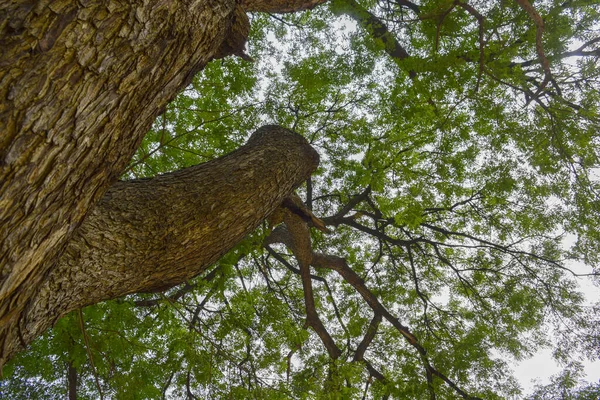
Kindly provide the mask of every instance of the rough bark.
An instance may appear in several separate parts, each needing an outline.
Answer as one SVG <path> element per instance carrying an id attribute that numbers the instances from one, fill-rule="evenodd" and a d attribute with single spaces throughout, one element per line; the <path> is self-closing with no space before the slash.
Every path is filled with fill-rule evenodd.
<path id="1" fill-rule="evenodd" d="M 92 0 L 76 1 L 68 0 L 10 1 L 0 3 L 0 242 L 0 360 L 5 360 L 7 341 L 27 305 L 77 229 L 94 205 L 118 178 L 153 121 L 166 105 L 209 60 L 231 54 L 242 54 L 248 28 L 248 19 L 236 0 Z"/>
<path id="2" fill-rule="evenodd" d="M 274 13 L 287 13 L 310 9 L 314 8 L 318 5 L 326 2 L 328 0 L 242 0 L 241 4 L 244 10 L 251 12 L 258 11 Z"/>
<path id="3" fill-rule="evenodd" d="M 72 238 L 56 267 L 51 270 L 23 313 L 19 323 L 7 337 L 3 351 L 3 359 L 8 358 L 54 323 L 60 317 L 70 311 L 87 305 L 137 292 L 144 292 L 167 288 L 198 275 L 253 230 L 282 203 L 295 187 L 308 178 L 318 165 L 318 156 L 305 139 L 291 131 L 275 126 L 266 126 L 255 132 L 247 144 L 229 155 L 207 163 L 150 179 L 119 182 L 110 188 Z"/>
<path id="4" fill-rule="evenodd" d="M 0 133 L 0 322 L 0 333 L 14 323 L 23 308 L 90 208 L 119 176 L 148 128 L 164 106 L 219 50 L 230 28 L 236 0 L 100 1 L 66 1 L 4 2 L 0 11 Z"/>

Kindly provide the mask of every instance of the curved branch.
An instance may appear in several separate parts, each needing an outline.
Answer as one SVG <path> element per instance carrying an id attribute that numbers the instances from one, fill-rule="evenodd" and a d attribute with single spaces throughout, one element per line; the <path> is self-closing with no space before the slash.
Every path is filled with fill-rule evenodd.
<path id="1" fill-rule="evenodd" d="M 407 341 L 418 353 L 425 370 L 431 399 L 436 399 L 433 383 L 433 376 L 441 379 L 463 398 L 473 400 L 478 398 L 470 396 L 449 378 L 434 367 L 430 362 L 426 350 L 408 328 L 402 324 L 398 318 L 394 317 L 365 284 L 364 280 L 349 267 L 345 259 L 337 256 L 317 253 L 312 251 L 309 228 L 307 222 L 303 218 L 289 210 L 282 207 L 279 211 L 283 213 L 283 220 L 287 228 L 287 233 L 283 233 L 283 229 L 275 229 L 276 240 L 267 238 L 268 243 L 279 242 L 283 243 L 291 249 L 299 264 L 303 282 L 307 317 L 307 325 L 311 326 L 319 335 L 330 355 L 334 359 L 338 358 L 341 352 L 321 322 L 316 311 L 312 291 L 310 271 L 309 266 L 334 270 L 361 295 L 370 308 L 376 313 L 356 353 L 355 360 L 362 359 L 365 351 L 375 335 L 377 326 L 383 316 Z M 367 361 L 365 364 L 373 376 L 384 379 Z"/>
<path id="2" fill-rule="evenodd" d="M 310 267 L 313 257 L 309 229 L 306 222 L 298 215 L 286 208 L 284 216 L 284 221 L 290 233 L 291 239 L 291 248 L 298 263 L 304 291 L 304 296 L 306 312 L 307 316 L 306 321 L 306 326 L 312 327 L 319 336 L 324 344 L 331 358 L 335 360 L 341 355 L 341 351 L 323 324 L 316 310 L 314 297 L 312 289 L 312 281 L 310 271 Z"/>
<path id="3" fill-rule="evenodd" d="M 355 353 L 353 360 L 356 361 L 362 361 L 364 358 L 364 354 L 368 348 L 375 336 L 377 332 L 380 323 L 382 319 L 382 315 L 376 312 L 369 325 L 366 332 Z"/>
<path id="4" fill-rule="evenodd" d="M 396 4 L 400 5 L 398 6 L 403 6 L 408 8 L 412 10 L 415 14 L 419 14 L 420 12 L 420 7 L 416 4 L 410 1 L 406 0 L 394 0 Z"/>
<path id="5" fill-rule="evenodd" d="M 536 49 L 544 74 L 544 80 L 540 86 L 536 95 L 542 92 L 548 82 L 553 80 L 549 61 L 545 54 L 543 45 L 542 36 L 545 28 L 543 20 L 539 14 L 528 0 L 515 0 L 519 5 L 529 16 L 534 21 L 536 28 Z"/>
<path id="6" fill-rule="evenodd" d="M 360 26 L 372 36 L 375 41 L 380 43 L 384 51 L 400 66 L 401 61 L 409 57 L 408 53 L 386 26 L 380 19 L 354 0 L 334 0 L 334 10 L 338 13 L 347 15 L 357 21 Z M 412 79 L 416 77 L 416 72 L 413 70 L 409 70 L 409 75 Z"/>
<path id="7" fill-rule="evenodd" d="M 456 391 L 459 395 L 465 399 L 476 399 L 475 397 L 471 397 L 444 374 L 431 365 L 427 356 L 427 352 L 408 328 L 400 323 L 399 319 L 395 317 L 381 304 L 377 298 L 366 286 L 363 280 L 349 267 L 344 259 L 340 257 L 329 255 L 324 255 L 315 253 L 313 256 L 313 265 L 317 267 L 332 269 L 339 273 L 344 279 L 347 282 L 354 287 L 373 310 L 374 312 L 379 313 L 395 327 L 398 332 L 402 334 L 411 346 L 415 348 L 419 354 L 422 362 L 426 371 L 428 382 L 431 388 L 431 377 L 436 376 L 441 379 Z M 432 394 L 431 398 L 435 398 L 435 394 Z"/>

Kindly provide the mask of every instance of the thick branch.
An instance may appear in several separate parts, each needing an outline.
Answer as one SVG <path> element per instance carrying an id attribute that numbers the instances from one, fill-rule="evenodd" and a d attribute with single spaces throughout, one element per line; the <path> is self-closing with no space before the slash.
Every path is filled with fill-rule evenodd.
<path id="1" fill-rule="evenodd" d="M 327 1 L 328 0 L 242 0 L 241 4 L 244 10 L 251 12 L 287 13 L 296 12 L 311 9 Z"/>
<path id="2" fill-rule="evenodd" d="M 237 52 L 243 47 L 249 27 L 243 11 L 234 0 L 175 0 L 136 2 L 83 1 L 47 2 L 24 0 L 0 4 L 0 82 L 0 252 L 0 366 L 8 354 L 6 338 L 13 334 L 25 308 L 38 293 L 41 284 L 80 225 L 111 185 L 116 182 L 155 119 L 180 90 L 212 59 Z"/>
<path id="3" fill-rule="evenodd" d="M 119 297 L 130 293 L 160 290 L 183 282 L 202 272 L 259 225 L 317 166 L 319 157 L 305 139 L 293 132 L 276 126 L 266 126 L 255 132 L 247 144 L 229 155 L 207 163 L 150 179 L 119 182 L 109 190 L 70 242 L 58 265 L 49 273 L 37 294 L 29 304 L 18 324 L 25 345 L 68 311 L 101 301 Z M 20 347 L 19 334 L 15 328 L 5 340 L 2 357 L 5 361 Z"/>

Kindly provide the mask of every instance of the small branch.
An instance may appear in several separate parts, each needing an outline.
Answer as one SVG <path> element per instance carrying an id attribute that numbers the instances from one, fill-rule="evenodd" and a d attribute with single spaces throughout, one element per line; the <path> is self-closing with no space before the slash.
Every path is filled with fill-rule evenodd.
<path id="1" fill-rule="evenodd" d="M 369 379 L 367 379 L 367 381 L 365 385 L 365 388 L 363 393 L 362 400 L 366 400 L 366 397 L 368 392 L 369 386 L 372 380 L 372 377 L 369 377 Z"/>
<path id="2" fill-rule="evenodd" d="M 468 239 L 481 244 L 484 247 L 497 250 L 506 254 L 510 254 L 514 256 L 518 255 L 532 258 L 549 264 L 555 267 L 563 270 L 571 274 L 576 277 L 589 276 L 593 276 L 596 274 L 578 274 L 563 265 L 559 262 L 527 251 L 512 249 L 511 248 L 514 244 L 502 245 L 485 240 L 466 233 L 455 231 L 451 231 L 440 227 L 425 223 L 422 223 L 421 226 L 437 232 L 449 237 L 460 237 Z M 444 243 L 438 243 L 442 245 Z"/>
<path id="3" fill-rule="evenodd" d="M 474 201 L 474 200 L 478 200 L 482 198 L 481 194 L 481 190 L 477 190 L 479 191 L 474 192 L 470 197 L 463 200 L 459 201 L 448 207 L 439 207 L 425 208 L 422 215 L 425 216 L 429 214 L 443 211 L 452 212 L 457 208 L 464 205 L 468 204 Z"/>
<path id="4" fill-rule="evenodd" d="M 312 211 L 313 205 L 313 192 L 312 177 L 309 177 L 306 182 L 306 204 L 308 209 Z"/>
<path id="5" fill-rule="evenodd" d="M 134 302 L 134 305 L 138 307 L 150 307 L 158 305 L 162 302 L 167 301 L 170 303 L 174 303 L 186 294 L 194 290 L 198 286 L 195 284 L 191 284 L 187 281 L 183 286 L 170 296 L 165 296 L 163 295 L 158 298 L 150 299 L 138 300 Z M 210 282 L 216 275 L 219 270 L 220 272 L 220 267 L 216 266 L 210 273 L 205 276 L 202 280 L 206 282 Z"/>
<path id="6" fill-rule="evenodd" d="M 434 47 L 436 52 L 437 52 L 439 45 L 439 39 L 441 27 L 445 18 L 456 6 L 456 2 L 455 2 L 446 10 L 439 15 L 437 23 L 436 32 L 435 42 Z"/>
<path id="7" fill-rule="evenodd" d="M 197 305 L 191 320 L 189 324 L 190 328 L 191 328 L 195 325 L 198 320 L 200 313 L 204 308 L 206 304 L 212 297 L 217 291 L 217 285 L 214 285 L 206 295 L 202 301 Z"/>
<path id="8" fill-rule="evenodd" d="M 331 358 L 335 360 L 341 355 L 341 351 L 337 346 L 320 319 L 316 310 L 312 286 L 312 281 L 310 271 L 310 266 L 312 259 L 312 252 L 309 229 L 306 223 L 301 217 L 287 209 L 284 210 L 284 221 L 291 236 L 291 249 L 298 263 L 303 286 L 306 314 L 306 326 L 312 327 L 321 339 L 325 346 Z"/>
<path id="9" fill-rule="evenodd" d="M 404 6 L 412 10 L 415 14 L 419 14 L 420 13 L 420 9 L 418 5 L 407 0 L 393 0 L 400 6 Z"/>
<path id="10" fill-rule="evenodd" d="M 335 215 L 329 218 L 339 218 L 344 217 L 356 206 L 363 201 L 367 200 L 371 192 L 370 186 L 367 186 L 364 191 L 359 194 L 352 197 L 343 208 L 339 210 Z"/>
<path id="11" fill-rule="evenodd" d="M 67 365 L 67 371 L 68 393 L 68 400 L 77 400 L 77 371 L 70 360 Z"/>
<path id="12" fill-rule="evenodd" d="M 507 81 L 505 81 L 499 78 L 486 69 L 484 69 L 487 74 L 493 79 L 498 82 L 503 84 L 517 91 L 521 92 L 525 95 L 526 103 L 526 107 L 532 99 L 549 114 L 552 114 L 548 107 L 543 103 L 539 97 L 540 92 L 539 91 L 535 94 L 530 90 L 527 87 L 523 88 L 514 85 Z"/>
<path id="13" fill-rule="evenodd" d="M 568 51 L 554 56 L 548 57 L 554 60 L 559 60 L 564 58 L 581 56 L 579 57 L 592 56 L 600 56 L 600 49 L 591 50 L 587 51 L 585 49 L 589 46 L 596 43 L 600 42 L 600 36 L 585 43 L 578 48 L 572 51 Z M 513 62 L 509 64 L 509 67 L 519 66 L 522 67 L 527 67 L 540 62 L 539 58 L 534 59 L 521 62 Z"/>
<path id="14" fill-rule="evenodd" d="M 148 153 L 146 153 L 140 158 L 128 165 L 126 172 L 132 172 L 138 166 L 145 163 L 147 168 L 151 165 L 146 164 L 146 160 L 156 153 L 167 147 L 176 147 L 170 143 L 172 143 L 189 135 L 197 132 L 200 127 L 212 123 L 218 122 L 239 114 L 246 109 L 254 107 L 261 103 L 254 103 L 231 110 L 221 110 L 215 111 L 207 110 L 191 109 L 187 108 L 188 111 L 197 112 L 224 113 L 223 115 L 209 120 L 204 120 L 199 124 L 194 127 L 172 137 L 165 139 L 166 125 L 166 117 L 164 113 L 161 117 L 163 122 L 160 141 L 158 146 Z M 198 153 L 194 153 L 190 150 L 186 149 L 184 150 L 207 159 L 214 158 L 214 156 Z M 157 175 L 157 171 L 153 171 Z"/>
<path id="15" fill-rule="evenodd" d="M 477 81 L 476 86 L 474 92 L 477 93 L 479 88 L 484 69 L 484 49 L 485 45 L 484 36 L 484 23 L 485 19 L 483 15 L 477 11 L 474 7 L 467 3 L 460 2 L 456 3 L 470 14 L 476 18 L 478 22 L 479 38 L 479 69 Z"/>
<path id="16" fill-rule="evenodd" d="M 380 323 L 382 319 L 382 315 L 376 312 L 370 323 L 365 334 L 356 351 L 353 360 L 356 361 L 364 361 L 364 354 L 370 344 L 374 338 L 376 334 Z"/>
<path id="17" fill-rule="evenodd" d="M 342 224 L 346 225 L 390 243 L 391 244 L 404 247 L 415 243 L 419 241 L 427 241 L 424 239 L 419 239 L 405 240 L 401 239 L 393 238 L 385 234 L 385 233 L 358 223 L 352 217 L 338 218 L 330 217 L 326 217 L 322 219 L 326 224 L 336 226 Z"/>
<path id="18" fill-rule="evenodd" d="M 166 393 L 168 389 L 171 384 L 174 374 L 175 376 L 175 371 L 172 371 L 169 376 L 166 383 L 163 385 L 162 396 L 162 400 L 166 400 Z"/>
<path id="19" fill-rule="evenodd" d="M 301 273 L 299 269 L 293 266 L 279 254 L 273 250 L 270 246 L 265 246 L 265 247 L 271 256 L 272 256 L 289 270 L 293 273 L 297 275 L 300 275 Z M 322 282 L 326 284 L 326 280 L 322 277 L 312 274 L 310 274 L 312 280 L 313 280 Z"/>
<path id="20" fill-rule="evenodd" d="M 91 364 L 92 370 L 95 380 L 96 385 L 99 392 L 100 399 L 103 400 L 103 393 L 100 384 L 98 376 L 93 359 L 92 353 L 89 344 L 88 336 L 85 329 L 84 321 L 82 311 L 81 309 L 78 309 L 78 316 L 80 328 L 83 336 L 87 354 Z"/>
<path id="21" fill-rule="evenodd" d="M 327 0 L 298 0 L 280 1 L 272 0 L 268 1 L 262 0 L 243 0 L 240 2 L 243 9 L 248 12 L 286 13 L 298 12 L 311 9 L 325 2 Z"/>
<path id="22" fill-rule="evenodd" d="M 515 0 L 534 22 L 536 26 L 536 49 L 544 74 L 544 80 L 538 89 L 538 91 L 535 96 L 539 95 L 547 85 L 547 83 L 553 80 L 549 62 L 544 51 L 542 37 L 544 30 L 544 23 L 542 18 L 528 0 Z"/>
<path id="23" fill-rule="evenodd" d="M 162 296 L 158 298 L 139 300 L 135 301 L 134 305 L 138 307 L 150 307 L 158 305 L 162 302 L 167 301 L 173 303 L 177 301 L 187 293 L 193 290 L 196 286 L 186 282 L 183 286 L 170 296 Z"/>
<path id="24" fill-rule="evenodd" d="M 191 390 L 191 379 L 190 374 L 191 376 L 191 371 L 192 370 L 188 369 L 186 379 L 186 390 L 187 398 L 189 399 L 196 400 L 199 398 L 193 394 Z"/>
<path id="25" fill-rule="evenodd" d="M 371 35 L 373 39 L 383 44 L 383 49 L 393 60 L 399 66 L 401 66 L 401 61 L 409 57 L 408 53 L 386 26 L 380 19 L 354 0 L 336 0 L 335 6 L 339 13 L 345 14 L 352 18 L 367 32 Z M 412 69 L 407 72 L 412 80 L 416 77 L 416 72 Z"/>
<path id="26" fill-rule="evenodd" d="M 380 371 L 373 367 L 373 366 L 370 362 L 365 359 L 361 360 L 365 365 L 371 376 L 375 377 L 376 379 L 385 384 L 389 381 L 385 378 L 385 377 Z"/>

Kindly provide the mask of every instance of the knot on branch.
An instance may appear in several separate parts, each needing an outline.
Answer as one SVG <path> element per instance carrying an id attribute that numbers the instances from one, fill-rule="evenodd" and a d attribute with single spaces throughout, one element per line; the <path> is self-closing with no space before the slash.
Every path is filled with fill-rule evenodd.
<path id="1" fill-rule="evenodd" d="M 215 55 L 214 59 L 219 59 L 231 55 L 236 55 L 247 61 L 253 62 L 254 61 L 249 55 L 245 53 L 245 47 L 250 29 L 250 23 L 247 15 L 243 8 L 238 3 L 234 11 L 229 30 L 221 46 Z"/>
<path id="2" fill-rule="evenodd" d="M 294 214 L 307 224 L 325 233 L 330 233 L 330 231 L 322 220 L 314 215 L 312 211 L 308 208 L 297 194 L 292 193 L 288 198 L 284 199 L 281 206 L 268 218 L 269 225 L 273 227 L 285 221 L 285 212 L 290 212 Z"/>

